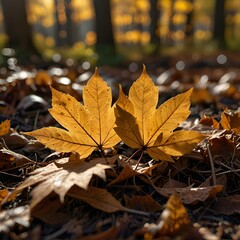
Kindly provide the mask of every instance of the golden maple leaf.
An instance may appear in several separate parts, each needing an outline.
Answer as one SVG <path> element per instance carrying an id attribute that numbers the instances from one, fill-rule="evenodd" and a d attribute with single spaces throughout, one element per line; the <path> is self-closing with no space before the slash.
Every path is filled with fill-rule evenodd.
<path id="1" fill-rule="evenodd" d="M 120 139 L 113 129 L 115 122 L 114 108 L 112 105 L 112 95 L 111 90 L 103 79 L 99 75 L 97 69 L 83 90 L 83 96 L 84 106 L 73 97 L 68 94 L 61 93 L 53 88 L 51 88 L 52 92 L 52 107 L 49 111 L 50 113 L 66 130 L 54 127 L 43 128 L 32 132 L 26 132 L 25 134 L 35 137 L 46 146 L 56 151 L 67 152 L 76 152 L 80 154 L 80 158 L 87 158 L 97 147 L 101 150 L 113 147 L 115 145 L 120 141 Z"/>
<path id="2" fill-rule="evenodd" d="M 135 149 L 140 149 L 147 152 L 150 156 L 156 160 L 163 160 L 172 161 L 171 156 L 180 156 L 190 152 L 195 147 L 197 143 L 203 140 L 204 136 L 198 132 L 185 130 L 181 130 L 173 132 L 189 115 L 190 99 L 192 89 L 191 89 L 168 100 L 156 109 L 158 101 L 158 89 L 147 74 L 144 66 L 142 74 L 132 86 L 129 91 L 129 97 L 125 96 L 120 86 L 120 93 L 119 98 L 116 103 L 115 113 L 116 117 L 116 125 L 115 130 L 125 144 Z"/>

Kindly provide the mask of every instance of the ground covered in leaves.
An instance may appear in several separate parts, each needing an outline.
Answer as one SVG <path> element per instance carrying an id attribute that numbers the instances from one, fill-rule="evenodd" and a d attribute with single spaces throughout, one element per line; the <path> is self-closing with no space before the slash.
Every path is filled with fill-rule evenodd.
<path id="1" fill-rule="evenodd" d="M 157 105 L 161 106 L 166 100 L 188 91 L 192 87 L 190 112 L 182 110 L 181 124 L 173 127 L 174 132 L 189 131 L 197 132 L 199 139 L 195 144 L 195 148 L 190 152 L 185 149 L 169 149 L 163 144 L 162 149 L 168 154 L 162 154 L 159 160 L 150 151 L 155 145 L 147 145 L 141 132 L 136 134 L 142 139 L 137 146 L 127 140 L 122 132 L 123 121 L 132 119 L 130 110 L 121 118 L 121 112 L 127 110 L 125 96 L 117 105 L 117 126 L 122 139 L 114 141 L 113 146 L 97 139 L 99 134 L 93 133 L 95 145 L 87 159 L 78 159 L 82 152 L 72 154 L 66 149 L 59 151 L 58 146 L 51 145 L 51 149 L 44 146 L 50 143 L 43 143 L 24 133 L 51 126 L 61 128 L 61 117 L 54 115 L 54 104 L 66 106 L 53 99 L 53 94 L 67 93 L 82 103 L 84 89 L 95 70 L 85 63 L 71 66 L 57 64 L 41 65 L 32 67 L 13 64 L 0 68 L 0 222 L 0 239 L 157 239 L 240 239 L 240 144 L 240 115 L 239 111 L 240 99 L 239 59 L 237 54 L 217 53 L 209 56 L 193 55 L 146 60 L 145 64 L 148 73 L 157 88 L 149 87 L 158 93 Z M 111 88 L 114 104 L 119 96 L 119 83 L 124 91 L 134 103 L 131 87 L 139 77 L 143 68 L 142 63 L 130 63 L 117 67 L 99 66 L 99 74 Z M 160 138 L 156 138 L 156 142 L 169 137 L 164 131 Z M 151 124 L 147 116 L 143 124 L 146 128 Z M 174 156 L 169 162 L 169 154 Z M 201 139 L 198 134 L 205 137 Z M 141 151 L 135 151 L 139 147 Z"/>

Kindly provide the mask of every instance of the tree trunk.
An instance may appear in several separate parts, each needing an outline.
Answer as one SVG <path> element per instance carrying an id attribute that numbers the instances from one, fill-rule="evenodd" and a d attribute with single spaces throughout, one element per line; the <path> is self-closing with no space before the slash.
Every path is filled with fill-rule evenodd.
<path id="1" fill-rule="evenodd" d="M 111 15 L 111 11 L 110 0 L 94 0 L 94 5 L 96 21 L 96 29 L 97 39 L 96 48 L 97 52 L 102 52 L 103 48 L 110 48 L 110 49 L 115 51 L 114 39 L 113 34 L 112 24 Z"/>
<path id="2" fill-rule="evenodd" d="M 154 46 L 155 51 L 153 52 L 158 52 L 159 47 L 160 43 L 160 39 L 156 32 L 158 28 L 159 14 L 159 12 L 157 8 L 157 0 L 150 0 L 151 6 L 150 12 L 151 20 L 150 30 L 151 36 L 151 42 Z"/>
<path id="3" fill-rule="evenodd" d="M 216 0 L 215 7 L 214 20 L 213 37 L 219 43 L 220 47 L 223 47 L 225 44 L 224 34 L 225 30 L 225 12 L 224 10 L 225 0 Z"/>
<path id="4" fill-rule="evenodd" d="M 8 42 L 8 46 L 14 48 L 18 48 L 22 50 L 28 50 L 26 51 L 32 50 L 36 51 L 33 45 L 30 25 L 29 25 L 27 21 L 26 4 L 26 0 L 2 0 L 2 7 L 4 16 L 4 20 L 6 33 L 7 33 L 9 38 Z"/>

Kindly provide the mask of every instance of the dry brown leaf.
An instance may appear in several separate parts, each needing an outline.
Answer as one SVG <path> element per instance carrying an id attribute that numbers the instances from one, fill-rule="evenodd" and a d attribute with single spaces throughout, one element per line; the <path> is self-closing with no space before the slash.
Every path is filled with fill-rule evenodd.
<path id="1" fill-rule="evenodd" d="M 153 199 L 150 195 L 145 195 L 147 196 L 133 196 L 130 200 L 127 205 L 128 208 L 134 209 L 146 212 L 158 212 L 162 210 L 162 208 L 160 204 Z"/>
<path id="2" fill-rule="evenodd" d="M 201 118 L 199 122 L 199 124 L 210 126 L 216 129 L 219 129 L 220 127 L 220 125 L 218 121 L 212 117 L 206 116 L 205 116 Z"/>
<path id="3" fill-rule="evenodd" d="M 188 117 L 190 113 L 189 109 L 190 103 L 191 89 L 185 93 L 176 96 L 163 103 L 157 110 L 156 108 L 158 101 L 158 90 L 148 75 L 147 76 L 145 66 L 142 73 L 139 78 L 131 87 L 129 91 L 129 97 L 125 96 L 120 86 L 120 93 L 119 98 L 116 103 L 115 113 L 116 117 L 116 126 L 115 130 L 125 144 L 135 149 L 140 149 L 147 152 L 150 156 L 156 160 L 160 160 L 173 161 L 171 156 L 179 156 L 191 152 L 198 142 L 204 139 L 204 136 L 198 132 L 183 130 L 173 132 L 174 129 Z"/>
<path id="4" fill-rule="evenodd" d="M 62 224 L 69 220 L 69 216 L 67 213 L 67 212 L 64 207 L 65 207 L 60 201 L 56 194 L 55 193 L 51 193 L 48 197 L 45 198 L 33 208 L 31 210 L 31 216 L 40 219 L 44 222 L 50 224 Z"/>
<path id="5" fill-rule="evenodd" d="M 208 199 L 209 198 L 215 197 L 217 193 L 222 191 L 223 187 L 223 185 L 219 185 L 207 187 L 198 187 L 194 188 L 192 187 L 172 188 L 160 188 L 153 185 L 154 189 L 161 195 L 165 197 L 167 197 L 171 196 L 174 192 L 177 192 L 181 200 L 184 204 L 195 204 L 199 202 L 200 201 L 204 201 Z"/>
<path id="6" fill-rule="evenodd" d="M 83 90 L 83 96 L 84 106 L 73 97 L 68 94 L 62 93 L 52 88 L 52 107 L 49 111 L 50 113 L 66 130 L 54 127 L 44 128 L 30 132 L 24 133 L 36 138 L 46 146 L 56 151 L 65 152 L 75 152 L 79 153 L 81 158 L 86 158 L 97 148 L 101 150 L 113 147 L 120 141 L 120 139 L 113 129 L 115 122 L 114 108 L 112 105 L 112 95 L 111 90 L 99 75 L 97 69 Z"/>
<path id="7" fill-rule="evenodd" d="M 111 166 L 107 164 L 105 159 L 101 158 L 88 162 L 76 160 L 69 161 L 68 158 L 64 158 L 50 164 L 45 167 L 40 168 L 34 171 L 15 191 L 21 190 L 25 188 L 31 186 L 38 184 L 32 191 L 32 196 L 31 209 L 35 206 L 51 193 L 54 192 L 59 195 L 61 203 L 63 202 L 66 194 L 70 188 L 76 185 L 86 190 L 93 175 L 95 175 L 105 180 L 106 178 L 105 170 L 111 168 Z"/>
<path id="8" fill-rule="evenodd" d="M 6 120 L 0 123 L 0 136 L 6 135 L 10 130 L 10 126 L 11 122 L 10 120 Z"/>
<path id="9" fill-rule="evenodd" d="M 233 152 L 237 151 L 236 152 L 237 155 L 238 153 L 238 152 L 235 148 L 235 144 L 231 139 L 227 138 L 226 134 L 215 138 L 211 138 L 209 141 L 209 145 L 211 154 L 213 158 L 216 162 L 216 160 L 220 159 L 221 162 L 224 158 L 225 162 L 227 160 L 231 160 L 232 158 Z M 208 152 L 206 149 L 205 155 L 208 156 Z"/>
<path id="10" fill-rule="evenodd" d="M 156 164 L 152 166 L 144 167 L 138 167 L 140 168 L 136 169 L 136 164 L 132 165 L 127 163 L 123 161 L 120 161 L 120 163 L 123 167 L 123 168 L 118 176 L 112 181 L 111 181 L 109 185 L 112 185 L 126 180 L 132 177 L 139 175 L 143 175 L 151 173 L 152 170 L 158 166 L 157 164 Z"/>
<path id="11" fill-rule="evenodd" d="M 240 214 L 240 195 L 238 194 L 229 196 L 226 197 L 218 198 L 217 197 L 216 202 L 214 207 L 216 211 L 227 215 L 238 214 Z"/>
<path id="12" fill-rule="evenodd" d="M 89 186 L 87 190 L 74 186 L 76 187 L 74 187 L 68 191 L 67 195 L 80 200 L 87 203 L 93 207 L 102 211 L 109 213 L 111 213 L 119 211 L 126 211 L 126 209 L 117 199 L 113 197 L 111 193 L 110 193 L 105 189 Z"/>
<path id="13" fill-rule="evenodd" d="M 10 129 L 9 133 L 1 137 L 2 139 L 3 137 L 4 141 L 8 148 L 12 150 L 22 148 L 26 146 L 30 141 L 23 135 L 11 129 Z"/>
<path id="14" fill-rule="evenodd" d="M 16 166 L 18 167 L 30 162 L 31 162 L 31 160 L 25 156 L 21 154 L 17 153 L 5 148 L 1 148 L 3 149 L 0 149 L 0 169 L 4 169 L 5 170 L 14 166 Z"/>
<path id="15" fill-rule="evenodd" d="M 240 133 L 240 112 L 235 112 L 225 111 L 222 113 L 221 120 L 221 124 L 223 128 L 227 130 L 231 130 L 238 134 Z"/>

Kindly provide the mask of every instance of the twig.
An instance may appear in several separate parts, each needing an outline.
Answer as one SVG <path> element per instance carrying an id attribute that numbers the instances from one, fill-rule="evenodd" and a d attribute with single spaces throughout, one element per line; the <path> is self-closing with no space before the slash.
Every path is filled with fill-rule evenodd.
<path id="1" fill-rule="evenodd" d="M 207 142 L 206 145 L 208 152 L 210 164 L 212 173 L 213 182 L 213 186 L 215 186 L 217 184 L 216 181 L 216 176 L 215 172 L 214 163 L 210 149 L 209 144 L 209 142 Z"/>
<path id="2" fill-rule="evenodd" d="M 146 212 L 133 209 L 125 208 L 124 207 L 124 211 L 130 213 L 139 215 L 147 217 L 150 217 L 151 214 Z"/>

